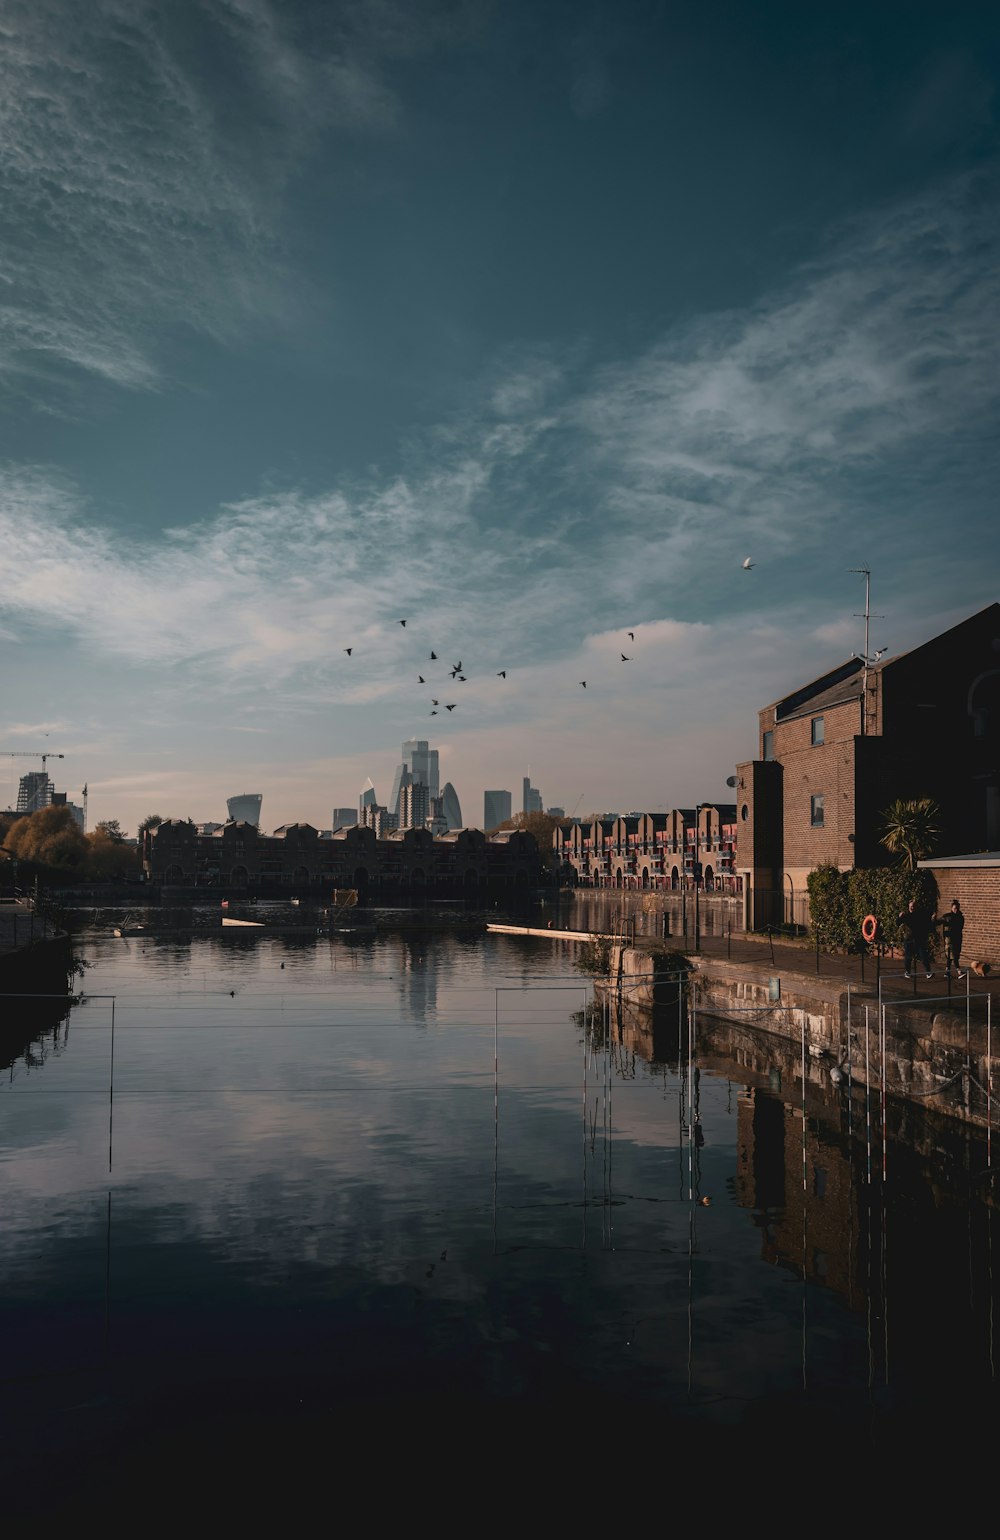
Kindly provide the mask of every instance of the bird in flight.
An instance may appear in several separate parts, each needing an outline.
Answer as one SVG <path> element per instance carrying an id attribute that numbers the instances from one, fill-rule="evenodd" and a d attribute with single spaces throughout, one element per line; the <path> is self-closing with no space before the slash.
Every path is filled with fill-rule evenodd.
<path id="1" fill-rule="evenodd" d="M 458 682 L 466 682 L 466 677 L 462 674 L 452 677 L 456 677 Z"/>
<path id="2" fill-rule="evenodd" d="M 446 704 L 445 710 L 452 711 L 456 708 L 457 703 L 453 703 L 451 704 Z"/>
<path id="3" fill-rule="evenodd" d="M 429 715 L 435 715 L 439 714 L 437 710 L 432 710 Z"/>
<path id="4" fill-rule="evenodd" d="M 506 670 L 502 670 L 498 672 L 497 677 L 504 679 L 506 678 Z"/>
<path id="5" fill-rule="evenodd" d="M 628 656 L 622 653 L 621 656 L 621 661 L 631 661 L 632 659 Z"/>
<path id="6" fill-rule="evenodd" d="M 430 654 L 430 660 L 437 660 L 437 654 L 432 650 Z"/>
<path id="7" fill-rule="evenodd" d="M 748 555 L 742 562 L 742 569 L 748 571 L 754 567 L 754 563 Z"/>
<path id="8" fill-rule="evenodd" d="M 461 672 L 463 666 L 460 660 L 459 663 L 453 666 L 452 669 L 453 676 Z"/>
<path id="9" fill-rule="evenodd" d="M 352 653 L 353 649 L 350 647 L 346 647 L 348 648 L 343 649 L 349 657 Z"/>
<path id="10" fill-rule="evenodd" d="M 629 638 L 629 639 L 634 641 L 634 633 L 630 630 L 627 634 Z"/>
<path id="11" fill-rule="evenodd" d="M 424 676 L 419 676 L 418 674 L 418 682 L 422 684 L 425 682 Z"/>
<path id="12" fill-rule="evenodd" d="M 405 628 L 407 623 L 406 619 L 400 619 L 399 623 L 401 627 Z"/>
<path id="13" fill-rule="evenodd" d="M 580 681 L 581 686 L 584 688 L 588 687 L 587 686 L 587 681 Z"/>
<path id="14" fill-rule="evenodd" d="M 439 705 L 439 701 L 435 699 L 432 700 L 432 705 L 436 707 L 437 706 Z"/>

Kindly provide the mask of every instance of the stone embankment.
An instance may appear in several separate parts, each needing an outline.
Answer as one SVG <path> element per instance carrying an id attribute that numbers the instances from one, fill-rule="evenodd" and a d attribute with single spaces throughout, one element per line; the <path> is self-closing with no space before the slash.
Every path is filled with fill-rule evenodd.
<path id="1" fill-rule="evenodd" d="M 680 978 L 687 975 L 690 1003 L 707 1017 L 764 1032 L 797 1049 L 808 1065 L 807 1079 L 825 1075 L 835 1083 L 884 1088 L 887 1094 L 985 1128 L 997 1121 L 993 1095 L 992 1003 L 989 994 L 962 993 L 912 996 L 899 991 L 900 980 L 883 981 L 883 988 L 851 983 L 831 975 L 778 971 L 768 962 L 750 962 L 612 946 L 610 975 L 595 982 L 598 996 L 617 1005 L 623 1013 L 655 1014 L 657 1006 L 677 1003 Z"/>

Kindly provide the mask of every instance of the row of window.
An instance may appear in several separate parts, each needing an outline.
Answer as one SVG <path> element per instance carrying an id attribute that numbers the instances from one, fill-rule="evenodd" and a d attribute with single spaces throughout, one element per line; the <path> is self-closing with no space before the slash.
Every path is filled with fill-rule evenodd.
<path id="1" fill-rule="evenodd" d="M 825 719 L 822 715 L 811 719 L 810 728 L 811 746 L 822 746 L 825 741 Z M 764 731 L 762 745 L 762 757 L 764 761 L 772 761 L 774 757 L 774 734 L 773 730 Z"/>

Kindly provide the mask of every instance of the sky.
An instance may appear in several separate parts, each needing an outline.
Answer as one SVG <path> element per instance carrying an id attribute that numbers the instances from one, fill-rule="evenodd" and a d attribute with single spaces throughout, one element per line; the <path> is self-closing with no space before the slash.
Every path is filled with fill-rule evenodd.
<path id="1" fill-rule="evenodd" d="M 403 739 L 428 738 L 472 825 L 483 821 L 482 790 L 533 784 L 568 812 L 662 808 L 727 799 L 726 776 L 757 751 L 757 710 L 864 647 L 862 566 L 872 570 L 872 647 L 901 653 L 999 598 L 1000 10 L 980 3 L 675 0 L 405 0 L 4 0 L 0 20 L 0 807 L 45 751 L 56 787 L 132 833 L 146 814 L 221 820 L 231 794 L 263 792 L 263 826 L 301 820 L 329 828 L 333 806 L 354 805 L 368 776 L 387 799 Z"/>

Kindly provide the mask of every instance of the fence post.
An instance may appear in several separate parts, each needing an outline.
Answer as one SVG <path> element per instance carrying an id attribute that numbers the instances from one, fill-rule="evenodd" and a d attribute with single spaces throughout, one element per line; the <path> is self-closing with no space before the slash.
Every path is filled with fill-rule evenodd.
<path id="1" fill-rule="evenodd" d="M 773 927 L 769 924 L 767 928 L 769 942 L 771 963 L 773 967 L 775 961 L 774 957 L 773 936 Z"/>

